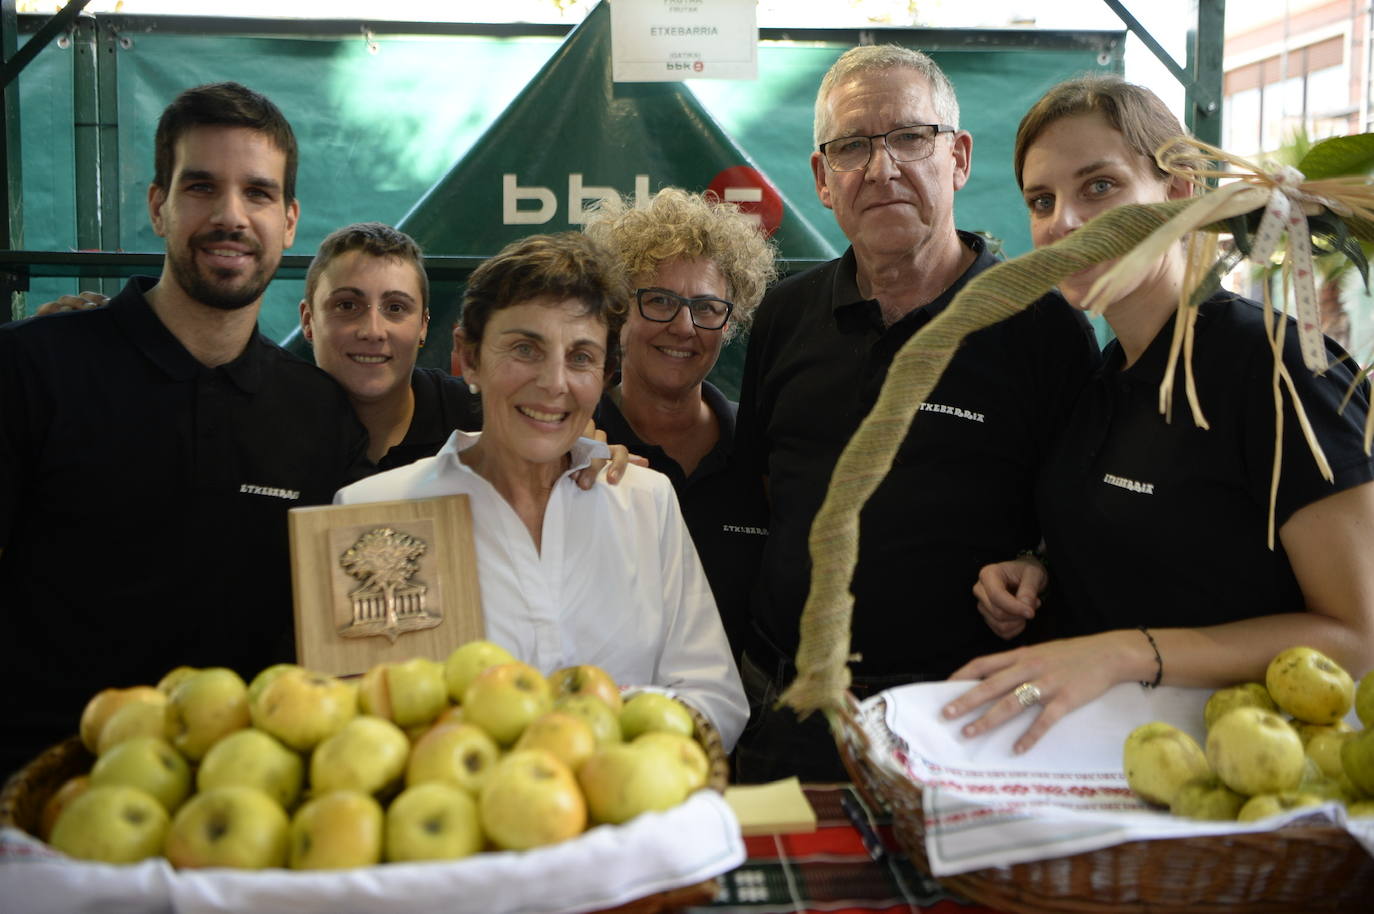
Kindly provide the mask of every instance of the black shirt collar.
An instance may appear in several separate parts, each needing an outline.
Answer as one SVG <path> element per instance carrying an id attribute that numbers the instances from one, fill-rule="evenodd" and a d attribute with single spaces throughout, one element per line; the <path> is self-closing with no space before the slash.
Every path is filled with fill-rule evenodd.
<path id="1" fill-rule="evenodd" d="M 148 276 L 133 276 L 124 290 L 111 301 L 109 306 L 112 316 L 138 349 L 173 380 L 188 381 L 207 368 L 198 361 L 160 320 L 146 300 L 146 293 L 157 284 L 159 278 Z M 254 331 L 242 353 L 232 361 L 220 367 L 228 378 L 245 393 L 257 393 L 262 381 L 262 359 L 266 342 L 259 334 L 255 324 Z"/>
<path id="2" fill-rule="evenodd" d="M 1118 376 L 1122 379 L 1134 383 L 1158 385 L 1163 379 L 1167 370 L 1174 332 L 1179 316 L 1176 310 L 1157 333 L 1155 337 L 1134 364 L 1125 369 L 1125 352 L 1118 339 L 1114 339 L 1104 348 L 1101 374 L 1105 379 Z M 1208 312 L 1213 304 L 1234 297 L 1230 292 L 1219 291 L 1202 303 L 1195 324 L 1195 331 L 1201 331 L 1208 321 Z"/>
<path id="3" fill-rule="evenodd" d="M 997 262 L 997 258 L 986 250 L 986 243 L 982 237 L 973 233 L 958 230 L 958 235 L 962 243 L 975 254 L 975 259 L 953 284 L 932 301 L 916 311 L 924 312 L 929 319 L 938 314 L 949 304 L 970 278 Z M 874 304 L 874 300 L 864 299 L 857 286 L 857 258 L 851 245 L 840 258 L 839 268 L 834 273 L 831 302 L 832 311 L 855 306 Z"/>

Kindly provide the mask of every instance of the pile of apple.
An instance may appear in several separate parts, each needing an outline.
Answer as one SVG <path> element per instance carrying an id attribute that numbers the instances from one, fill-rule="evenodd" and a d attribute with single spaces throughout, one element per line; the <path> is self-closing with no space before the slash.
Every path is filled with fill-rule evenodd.
<path id="1" fill-rule="evenodd" d="M 595 823 L 622 823 L 646 811 L 670 809 L 707 782 L 708 757 L 693 737 L 694 718 L 670 696 L 644 690 L 625 700 L 613 679 L 598 667 L 581 664 L 546 676 L 489 641 L 474 641 L 457 648 L 443 663 L 425 658 L 379 665 L 351 681 L 284 664 L 267 668 L 247 684 L 232 670 L 176 668 L 155 686 L 103 690 L 88 702 L 80 722 L 81 739 L 97 757 L 91 772 L 64 783 L 44 808 L 40 836 L 72 857 L 123 864 L 163 854 L 175 867 L 340 869 L 392 861 L 455 859 L 488 849 L 525 849 L 568 840 Z"/>
<path id="2" fill-rule="evenodd" d="M 1315 649 L 1299 646 L 1282 651 L 1268 664 L 1265 683 L 1249 682 L 1213 692 L 1204 709 L 1207 731 L 1205 751 L 1190 735 L 1167 723 L 1155 721 L 1137 728 L 1128 736 L 1123 749 L 1123 766 L 1129 786 L 1146 802 L 1168 807 L 1173 814 L 1195 819 L 1254 821 L 1301 807 L 1337 801 L 1353 816 L 1374 815 L 1374 671 L 1365 675 L 1358 685 L 1340 665 Z M 1365 730 L 1355 731 L 1344 719 L 1353 707 Z"/>

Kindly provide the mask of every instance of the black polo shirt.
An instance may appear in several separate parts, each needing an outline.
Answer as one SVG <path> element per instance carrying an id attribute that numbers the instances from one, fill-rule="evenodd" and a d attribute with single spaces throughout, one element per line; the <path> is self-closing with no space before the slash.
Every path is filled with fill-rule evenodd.
<path id="1" fill-rule="evenodd" d="M 0 625 L 0 718 L 6 722 L 0 770 L 13 768 L 42 748 L 75 731 L 84 702 L 102 687 L 152 683 L 177 664 L 230 666 L 247 677 L 272 662 L 294 659 L 287 509 L 330 502 L 337 488 L 367 473 L 366 433 L 333 378 L 255 333 L 238 359 L 212 370 L 198 363 L 156 317 L 142 295 L 156 280 L 136 276 L 107 307 L 36 318 L 0 328 Z"/>
<path id="2" fill-rule="evenodd" d="M 970 593 L 980 567 L 1039 544 L 1040 528 L 1033 500 L 1034 484 L 1053 437 L 1078 391 L 1097 365 L 1098 349 L 1086 319 L 1057 296 L 1048 296 L 1021 313 L 968 337 L 916 418 L 891 470 L 860 514 L 860 556 L 852 587 L 855 598 L 851 645 L 864 656 L 853 668 L 856 681 L 878 687 L 902 681 L 943 677 L 974 656 L 1007 646 L 989 632 Z M 771 506 L 770 534 L 751 611 L 758 632 L 786 659 L 795 656 L 800 615 L 811 583 L 807 538 L 839 454 L 874 403 L 896 351 L 947 305 L 970 278 L 996 262 L 976 236 L 961 232 L 961 240 L 978 254 L 966 273 L 938 299 L 884 328 L 877 301 L 864 300 L 857 289 L 854 252 L 778 284 L 758 309 L 747 352 L 736 443 L 740 465 L 767 479 Z"/>
<path id="3" fill-rule="evenodd" d="M 1057 607 L 1045 632 L 1050 635 L 1083 634 L 1129 626 L 1203 626 L 1271 613 L 1304 611 L 1305 605 L 1281 541 L 1271 552 L 1266 542 L 1275 431 L 1271 351 L 1264 335 L 1262 305 L 1224 292 L 1204 303 L 1197 319 L 1192 364 L 1202 411 L 1211 429 L 1196 428 L 1186 397 L 1182 364 L 1177 369 L 1171 423 L 1158 413 L 1158 389 L 1167 366 L 1174 325 L 1170 320 L 1135 364 L 1123 371 L 1124 355 L 1116 341 L 1106 348 L 1103 368 L 1085 390 L 1037 490 L 1052 570 L 1050 595 Z M 1347 354 L 1328 338 L 1326 347 L 1335 364 L 1318 378 L 1303 366 L 1295 325 L 1285 333 L 1284 361 L 1298 389 L 1303 407 L 1335 475 L 1334 485 L 1322 479 L 1285 392 L 1281 468 L 1276 515 L 1276 532 L 1303 505 L 1374 478 L 1374 465 L 1363 450 L 1363 425 L 1368 409 L 1368 385 L 1363 383 L 1343 413 L 1338 409 L 1353 376 Z"/>
<path id="4" fill-rule="evenodd" d="M 737 657 L 741 649 L 747 620 L 748 597 L 758 568 L 767 532 L 767 506 L 757 485 L 746 484 L 731 466 L 737 406 L 709 381 L 703 382 L 702 397 L 718 420 L 720 435 L 716 445 L 703 457 L 690 476 L 661 448 L 640 439 L 609 394 L 603 396 L 593 417 L 597 427 L 605 432 L 609 443 L 624 445 L 632 453 L 647 458 L 651 468 L 669 476 L 678 497 L 685 521 L 709 581 L 728 637 Z"/>
<path id="5" fill-rule="evenodd" d="M 480 431 L 482 426 L 480 398 L 469 392 L 466 384 L 441 369 L 416 366 L 412 373 L 411 385 L 415 401 L 411 422 L 402 441 L 387 451 L 378 462 L 378 469 L 383 471 L 410 464 L 416 460 L 435 455 L 455 430 Z"/>

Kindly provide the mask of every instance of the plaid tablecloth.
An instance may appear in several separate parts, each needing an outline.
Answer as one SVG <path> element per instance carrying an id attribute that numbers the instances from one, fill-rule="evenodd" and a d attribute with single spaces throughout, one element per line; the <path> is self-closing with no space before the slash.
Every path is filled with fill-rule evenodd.
<path id="1" fill-rule="evenodd" d="M 737 869 L 719 877 L 721 891 L 711 905 L 686 909 L 691 914 L 808 914 L 859 914 L 876 911 L 921 914 L 996 914 L 993 910 L 962 900 L 916 870 L 898 846 L 885 819 L 875 819 L 876 836 L 884 847 L 875 861 L 844 805 L 873 817 L 850 785 L 817 785 L 804 788 L 817 815 L 818 829 L 813 833 L 745 837 L 747 861 Z"/>

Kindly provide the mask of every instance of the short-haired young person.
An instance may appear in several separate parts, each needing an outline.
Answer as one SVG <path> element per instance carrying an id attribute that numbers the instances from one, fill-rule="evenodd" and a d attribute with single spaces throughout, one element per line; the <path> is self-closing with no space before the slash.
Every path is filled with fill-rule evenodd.
<path id="1" fill-rule="evenodd" d="M 435 454 L 455 429 L 472 432 L 481 428 L 480 402 L 462 381 L 439 369 L 417 367 L 416 360 L 430 329 L 429 284 L 420 247 L 409 235 L 379 222 L 362 222 L 339 228 L 324 239 L 308 270 L 300 310 L 302 333 L 313 346 L 316 363 L 342 385 L 370 436 L 369 456 L 383 471 Z"/>

